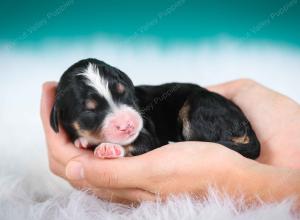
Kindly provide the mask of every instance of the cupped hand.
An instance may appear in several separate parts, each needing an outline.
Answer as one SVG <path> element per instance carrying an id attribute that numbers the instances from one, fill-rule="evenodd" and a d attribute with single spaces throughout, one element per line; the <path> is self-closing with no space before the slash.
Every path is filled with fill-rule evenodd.
<path id="1" fill-rule="evenodd" d="M 102 187 L 91 184 L 85 180 L 81 180 L 79 181 L 75 179 L 69 180 L 66 175 L 66 167 L 68 163 L 76 158 L 87 158 L 94 159 L 93 152 L 87 150 L 81 149 L 76 148 L 62 128 L 59 129 L 60 133 L 55 133 L 51 127 L 49 119 L 50 115 L 55 99 L 55 94 L 57 83 L 55 82 L 45 82 L 42 88 L 42 93 L 40 113 L 46 141 L 47 146 L 48 150 L 48 157 L 49 167 L 52 173 L 68 181 L 74 187 L 80 189 L 88 189 L 93 193 L 104 199 L 119 202 L 127 203 L 132 201 L 136 201 L 138 197 L 136 195 L 140 196 L 143 195 L 144 200 L 148 193 L 141 190 L 133 189 L 111 189 L 107 187 Z M 111 179 L 105 174 L 104 179 Z M 95 179 L 98 178 L 96 173 L 95 175 Z"/>
<path id="2" fill-rule="evenodd" d="M 295 168 L 300 168 L 300 132 L 300 105 L 286 96 L 267 88 L 252 80 L 246 79 L 242 79 L 219 85 L 209 87 L 209 89 L 222 95 L 230 99 L 241 108 L 247 117 L 251 124 L 261 144 L 261 153 L 258 161 L 262 163 L 277 166 Z"/>
<path id="3" fill-rule="evenodd" d="M 54 100 L 56 83 L 46 83 L 43 87 L 43 93 L 41 107 L 41 114 L 48 148 L 49 164 L 53 173 L 67 180 L 76 188 L 86 188 L 101 198 L 119 202 L 136 202 L 142 200 L 154 200 L 158 194 L 163 198 L 171 194 L 188 193 L 199 195 L 206 194 L 208 186 L 214 185 L 218 188 L 223 188 L 228 191 L 235 188 L 235 183 L 244 167 L 251 166 L 255 163 L 220 145 L 212 143 L 196 142 L 185 142 L 168 145 L 139 156 L 112 160 L 104 160 L 94 157 L 90 151 L 76 149 L 62 130 L 57 134 L 53 132 L 49 124 L 49 116 Z M 234 101 L 244 111 L 262 144 L 260 162 L 281 166 L 300 167 L 299 162 L 294 154 L 299 152 L 299 146 L 300 140 L 296 134 L 299 124 L 299 106 L 288 98 L 264 87 L 250 80 L 240 80 L 208 88 L 219 93 Z"/>
<path id="4" fill-rule="evenodd" d="M 59 133 L 55 133 L 52 129 L 49 123 L 50 112 L 54 102 L 55 96 L 56 83 L 44 83 L 41 104 L 41 115 L 48 149 L 49 165 L 52 172 L 57 175 L 67 180 L 73 187 L 88 189 L 93 193 L 102 198 L 123 203 L 140 201 L 141 200 L 152 200 L 156 199 L 158 194 L 163 198 L 170 194 L 175 194 L 187 192 L 198 195 L 205 194 L 208 185 L 215 184 L 221 184 L 222 176 L 228 175 L 227 168 L 234 166 L 242 157 L 238 154 L 220 145 L 212 143 L 188 142 L 167 145 L 142 155 L 133 157 L 122 158 L 114 160 L 105 160 L 94 157 L 93 153 L 87 150 L 76 148 L 61 127 Z"/>

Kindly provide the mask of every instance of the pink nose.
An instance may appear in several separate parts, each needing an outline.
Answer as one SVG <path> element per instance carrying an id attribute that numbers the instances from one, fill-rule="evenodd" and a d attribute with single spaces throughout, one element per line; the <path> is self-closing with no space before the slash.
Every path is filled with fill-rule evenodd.
<path id="1" fill-rule="evenodd" d="M 134 125 L 133 123 L 129 121 L 130 122 L 123 123 L 125 124 L 120 124 L 116 125 L 116 129 L 120 132 L 128 134 L 132 133 L 132 132 L 134 129 Z"/>

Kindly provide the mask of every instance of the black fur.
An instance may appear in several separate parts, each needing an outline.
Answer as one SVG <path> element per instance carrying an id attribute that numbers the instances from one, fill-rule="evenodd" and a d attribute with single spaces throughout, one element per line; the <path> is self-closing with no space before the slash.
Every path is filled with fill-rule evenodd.
<path id="1" fill-rule="evenodd" d="M 107 105 L 106 101 L 85 85 L 82 78 L 75 76 L 81 71 L 90 63 L 96 64 L 100 72 L 109 82 L 109 86 L 115 102 L 123 103 L 133 107 L 142 115 L 144 122 L 144 127 L 133 144 L 134 150 L 131 155 L 138 155 L 146 152 L 158 147 L 166 144 L 170 141 L 202 141 L 219 143 L 241 154 L 246 157 L 254 159 L 258 157 L 260 152 L 260 144 L 249 122 L 238 106 L 229 100 L 215 93 L 209 91 L 195 84 L 179 83 L 170 83 L 157 86 L 135 86 L 127 75 L 118 69 L 96 59 L 86 59 L 78 62 L 69 68 L 63 75 L 60 80 L 57 90 L 56 102 L 52 110 L 50 119 L 52 128 L 58 133 L 58 120 L 70 136 L 73 141 L 79 136 L 76 130 L 72 127 L 72 123 L 76 120 L 80 122 L 80 127 L 90 131 L 98 129 L 107 113 Z M 85 100 L 90 97 L 97 101 L 97 108 L 93 111 L 89 111 L 85 109 L 84 104 Z M 121 82 L 126 88 L 126 93 L 121 95 L 115 92 L 115 84 Z M 244 137 L 244 141 L 234 141 L 235 139 Z"/>

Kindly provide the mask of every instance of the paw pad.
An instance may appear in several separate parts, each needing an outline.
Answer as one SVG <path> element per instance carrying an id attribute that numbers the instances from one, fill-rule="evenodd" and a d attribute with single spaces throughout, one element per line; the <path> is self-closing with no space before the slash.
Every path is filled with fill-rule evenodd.
<path id="1" fill-rule="evenodd" d="M 110 159 L 122 157 L 124 156 L 125 152 L 124 148 L 121 145 L 109 143 L 102 143 L 95 149 L 94 154 L 95 156 L 99 158 L 105 158 Z"/>

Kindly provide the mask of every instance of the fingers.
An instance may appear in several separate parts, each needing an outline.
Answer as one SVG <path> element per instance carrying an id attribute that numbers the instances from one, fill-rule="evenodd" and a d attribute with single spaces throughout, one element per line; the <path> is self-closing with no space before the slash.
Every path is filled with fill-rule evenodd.
<path id="1" fill-rule="evenodd" d="M 73 158 L 81 154 L 92 154 L 91 152 L 82 150 L 83 149 L 77 149 L 70 141 L 65 131 L 61 128 L 59 129 L 59 133 L 55 133 L 52 128 L 50 124 L 50 118 L 51 110 L 54 104 L 55 100 L 56 89 L 57 83 L 55 82 L 46 82 L 43 86 L 42 92 L 40 112 L 43 128 L 44 128 L 45 136 L 48 148 L 48 152 L 49 160 L 57 160 L 60 164 L 65 165 Z"/>
<path id="2" fill-rule="evenodd" d="M 116 188 L 100 187 L 96 185 L 91 184 L 88 180 L 83 179 L 81 180 L 70 180 L 69 183 L 75 188 L 82 190 L 87 190 L 98 197 L 105 200 L 112 201 L 110 202 L 126 203 L 126 204 L 139 202 L 142 201 L 153 201 L 156 199 L 156 195 L 150 192 L 148 192 L 144 190 L 136 188 Z"/>
<path id="3" fill-rule="evenodd" d="M 96 158 L 92 156 L 80 156 L 74 159 L 68 163 L 66 170 L 66 175 L 69 180 L 77 180 L 84 179 L 92 185 L 99 187 L 118 188 L 130 188 L 143 187 L 146 179 L 145 173 L 147 162 L 147 158 L 144 158 L 142 154 L 141 156 L 130 157 L 124 158 L 120 158 L 113 160 L 104 160 Z"/>
<path id="4" fill-rule="evenodd" d="M 48 158 L 49 168 L 50 170 L 53 174 L 62 178 L 67 179 L 65 175 L 65 165 L 62 164 L 57 161 L 52 157 L 50 157 Z"/>
<path id="5" fill-rule="evenodd" d="M 92 156 L 93 154 L 93 152 L 89 150 L 81 149 L 76 148 L 70 141 L 68 144 L 58 144 L 54 141 L 56 140 L 50 140 L 48 144 L 48 154 L 49 158 L 52 157 L 57 161 L 65 166 L 66 166 L 69 161 L 74 158 L 75 158 L 80 155 L 88 155 Z"/>
<path id="6" fill-rule="evenodd" d="M 101 198 L 107 200 L 120 203 L 128 203 L 126 204 L 135 203 L 139 203 L 142 201 L 155 201 L 156 199 L 156 195 L 152 193 L 139 189 L 98 189 L 94 190 L 91 190 L 92 193 Z"/>
<path id="7" fill-rule="evenodd" d="M 67 135 L 66 135 L 61 128 L 59 133 L 55 133 L 52 128 L 50 124 L 50 117 L 51 111 L 55 102 L 56 91 L 57 83 L 55 82 L 47 82 L 43 84 L 40 111 L 41 118 L 45 134 L 46 134 L 46 141 L 54 139 L 56 140 L 62 144 L 69 142 L 68 141 Z"/>
<path id="8" fill-rule="evenodd" d="M 65 169 L 65 167 L 69 160 L 80 155 L 86 155 L 93 156 L 92 152 L 77 149 L 69 140 L 63 129 L 61 127 L 59 133 L 55 133 L 50 125 L 50 114 L 55 101 L 55 92 L 57 83 L 53 82 L 48 82 L 43 85 L 43 89 L 41 101 L 41 107 L 40 112 L 46 140 L 48 148 L 49 162 L 49 166 L 52 173 L 65 179 L 67 179 Z M 137 189 L 109 189 L 97 188 L 84 179 L 82 180 L 73 180 L 69 181 L 72 186 L 81 189 L 90 189 L 92 193 L 104 199 L 110 200 L 110 201 L 126 203 L 137 202 L 140 200 L 154 200 L 155 196 L 148 192 Z M 98 166 L 94 168 L 91 172 L 87 172 L 88 179 L 91 179 L 91 183 L 105 182 L 103 185 L 109 186 L 109 183 L 113 183 L 112 178 L 108 174 L 110 165 L 104 164 L 103 166 L 108 168 L 99 169 L 99 173 L 102 173 L 106 178 L 102 181 L 99 177 L 94 180 L 93 176 L 94 176 L 93 172 Z M 123 163 L 122 166 L 113 166 L 114 169 L 122 169 Z"/>
<path id="9" fill-rule="evenodd" d="M 257 84 L 256 82 L 250 79 L 239 79 L 237 80 L 231 81 L 217 85 L 215 85 L 207 87 L 208 90 L 218 93 L 226 97 L 227 98 L 233 100 L 236 95 L 240 93 L 241 90 L 248 89 L 249 87 L 254 85 Z"/>
<path id="10" fill-rule="evenodd" d="M 70 185 L 75 188 L 79 190 L 83 190 L 88 192 L 104 200 L 106 200 L 112 202 L 122 203 L 127 204 L 138 203 L 142 201 L 153 201 L 156 199 L 156 195 L 150 192 L 145 191 L 140 189 L 132 189 L 130 188 L 120 189 L 102 188 L 96 187 L 92 185 L 85 180 L 71 180 L 73 181 L 69 181 Z"/>
<path id="11" fill-rule="evenodd" d="M 97 188 L 93 188 L 92 186 L 86 187 L 85 185 L 83 186 L 78 186 L 78 184 L 71 183 L 71 185 L 75 188 L 77 188 L 83 190 L 87 190 L 87 192 L 92 194 L 104 200 L 106 200 L 112 202 L 127 204 L 135 204 L 139 203 L 143 201 L 153 201 L 157 200 L 157 196 L 154 194 L 143 190 L 137 189 L 117 189 Z"/>
<path id="12" fill-rule="evenodd" d="M 92 184 L 85 179 L 80 179 L 82 180 L 69 180 L 69 183 L 75 188 L 82 190 L 87 190 L 98 197 L 102 199 L 107 200 L 113 202 L 129 204 L 134 203 L 138 203 L 142 201 L 155 201 L 156 199 L 156 194 L 141 189 L 135 188 L 109 188 L 101 187 Z M 54 168 L 56 169 L 53 172 L 60 176 L 64 178 L 66 178 L 64 171 L 65 171 L 65 167 L 60 165 L 56 163 Z"/>

